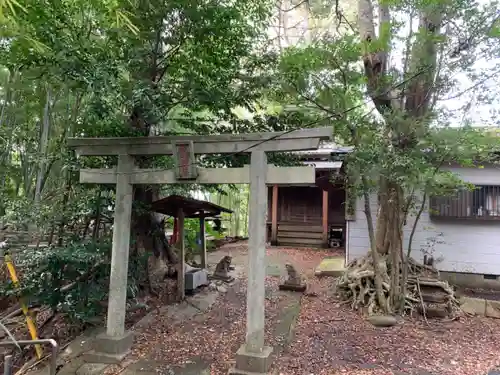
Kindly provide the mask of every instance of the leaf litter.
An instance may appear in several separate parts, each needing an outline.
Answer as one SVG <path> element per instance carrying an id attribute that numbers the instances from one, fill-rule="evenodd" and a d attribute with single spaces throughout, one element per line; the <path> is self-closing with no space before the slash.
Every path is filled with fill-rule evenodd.
<path id="1" fill-rule="evenodd" d="M 293 264 L 307 280 L 308 290 L 301 302 L 301 309 L 292 343 L 273 360 L 273 374 L 294 375 L 328 375 L 333 374 L 364 375 L 486 375 L 491 368 L 500 365 L 498 350 L 500 346 L 500 320 L 478 317 L 464 317 L 456 321 L 429 320 L 429 325 L 419 319 L 406 318 L 397 326 L 389 328 L 376 328 L 364 320 L 362 315 L 341 304 L 334 296 L 334 279 L 314 277 L 314 269 L 324 257 L 335 255 L 330 252 L 312 249 L 271 248 L 267 250 L 267 257 L 283 265 L 288 262 Z M 178 321 L 157 312 L 148 327 L 136 332 L 136 343 L 128 362 L 140 359 L 145 359 L 174 366 L 181 366 L 199 359 L 210 365 L 210 374 L 227 374 L 229 368 L 234 365 L 235 353 L 244 342 L 245 336 L 246 302 L 246 278 L 242 278 L 225 293 L 221 293 L 217 300 L 207 312 L 197 314 L 190 320 Z M 277 347 L 279 343 L 273 332 L 280 319 L 280 313 L 289 302 L 285 296 L 273 292 L 278 291 L 279 277 L 266 277 L 266 345 Z M 246 262 L 246 245 L 232 246 L 230 252 L 234 262 Z"/>

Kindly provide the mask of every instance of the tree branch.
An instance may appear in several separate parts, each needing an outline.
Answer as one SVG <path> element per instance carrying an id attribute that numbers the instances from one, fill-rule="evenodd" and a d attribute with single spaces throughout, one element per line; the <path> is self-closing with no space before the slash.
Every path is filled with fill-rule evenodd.
<path id="1" fill-rule="evenodd" d="M 382 49 L 374 43 L 377 41 L 374 22 L 373 7 L 371 0 L 358 0 L 358 23 L 361 40 L 363 44 L 363 61 L 369 95 L 371 96 L 374 103 L 379 112 L 383 114 L 391 110 L 391 101 L 387 94 L 381 96 L 381 93 L 387 92 L 387 83 L 385 79 L 385 75 L 387 67 L 387 61 L 388 53 L 387 49 Z M 388 9 L 383 6 L 380 9 L 381 14 L 384 18 L 384 27 L 388 27 L 387 21 L 390 25 L 390 22 Z M 385 33 L 380 37 L 384 37 Z"/>

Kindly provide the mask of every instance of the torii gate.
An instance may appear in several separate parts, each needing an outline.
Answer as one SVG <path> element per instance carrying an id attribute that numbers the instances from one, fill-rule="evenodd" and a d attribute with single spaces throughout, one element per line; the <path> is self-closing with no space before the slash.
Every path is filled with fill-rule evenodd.
<path id="1" fill-rule="evenodd" d="M 250 184 L 247 307 L 246 341 L 237 352 L 235 374 L 240 372 L 265 373 L 269 370 L 272 348 L 264 345 L 265 300 L 265 281 L 266 265 L 265 256 L 267 196 L 266 185 L 293 184 L 315 184 L 315 168 L 310 166 L 298 167 L 278 167 L 267 164 L 266 152 L 299 151 L 317 149 L 321 140 L 329 140 L 332 134 L 331 128 L 316 128 L 289 132 L 202 136 L 95 138 L 69 138 L 68 147 L 75 149 L 77 156 L 118 156 L 118 166 L 111 169 L 81 169 L 80 174 L 80 183 L 116 184 L 116 196 L 114 220 L 109 298 L 106 329 L 106 333 L 99 336 L 95 343 L 93 356 L 88 357 L 88 362 L 120 362 L 133 344 L 133 335 L 125 330 L 125 313 L 132 202 L 134 184 L 170 184 L 187 183 L 210 184 Z M 236 153 L 251 153 L 251 165 L 240 168 L 196 168 L 195 155 L 206 154 L 231 154 Z M 133 156 L 173 155 L 177 164 L 175 170 L 155 169 L 142 169 L 135 167 Z M 181 258 L 181 271 L 185 268 Z"/>

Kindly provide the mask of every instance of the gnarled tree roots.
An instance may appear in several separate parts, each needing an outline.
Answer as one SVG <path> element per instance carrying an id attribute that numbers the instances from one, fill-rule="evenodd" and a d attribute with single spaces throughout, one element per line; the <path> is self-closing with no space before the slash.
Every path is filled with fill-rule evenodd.
<path id="1" fill-rule="evenodd" d="M 409 269 L 404 298 L 404 313 L 411 314 L 416 310 L 425 317 L 448 317 L 455 318 L 460 310 L 453 288 L 445 281 L 439 280 L 439 272 L 432 267 L 421 264 L 410 258 L 408 262 Z M 369 252 L 366 256 L 357 259 L 348 264 L 344 273 L 337 281 L 336 290 L 341 299 L 349 303 L 353 309 L 363 309 L 370 315 L 386 311 L 379 306 L 375 286 L 375 274 L 372 256 Z M 381 255 L 380 260 L 381 277 L 384 294 L 389 300 L 391 285 L 389 258 Z M 392 312 L 397 311 L 397 306 L 389 306 Z"/>

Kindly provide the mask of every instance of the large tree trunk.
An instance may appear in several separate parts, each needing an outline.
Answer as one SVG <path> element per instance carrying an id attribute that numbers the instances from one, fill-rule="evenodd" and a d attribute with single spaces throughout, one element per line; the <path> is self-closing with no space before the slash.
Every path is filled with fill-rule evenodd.
<path id="1" fill-rule="evenodd" d="M 363 61 L 368 91 L 379 113 L 383 116 L 385 121 L 381 131 L 387 141 L 383 146 L 387 160 L 400 157 L 409 148 L 416 147 L 419 135 L 425 132 L 429 108 L 432 98 L 432 85 L 435 78 L 437 55 L 435 46 L 442 22 L 442 9 L 436 3 L 421 11 L 419 18 L 419 30 L 424 37 L 416 39 L 411 52 L 405 76 L 407 80 L 401 93 L 394 93 L 388 74 L 388 59 L 391 43 L 390 11 L 387 2 L 378 2 L 378 36 L 375 27 L 372 0 L 358 0 L 358 26 L 363 45 Z M 340 287 L 353 302 L 353 307 L 368 305 L 369 312 L 379 311 L 390 313 L 405 307 L 405 278 L 406 272 L 402 273 L 403 253 L 403 227 L 406 220 L 404 187 L 394 175 L 394 171 L 388 167 L 381 171 L 379 180 L 378 209 L 375 230 L 371 222 L 371 214 L 367 189 L 368 184 L 364 182 L 365 208 L 370 234 L 371 250 L 367 256 L 349 265 L 345 274 L 339 283 Z"/>
<path id="2" fill-rule="evenodd" d="M 176 275 L 175 270 L 175 265 L 180 261 L 174 249 L 168 242 L 165 231 L 162 215 L 151 211 L 151 207 L 152 203 L 160 198 L 159 193 L 161 188 L 157 185 L 134 185 L 134 207 L 133 211 L 131 232 L 137 243 L 137 248 L 143 251 L 152 252 L 147 263 L 147 271 L 149 282 L 150 292 L 156 295 L 164 295 L 166 286 L 165 279 Z M 130 118 L 130 125 L 143 136 L 150 136 L 150 125 L 144 120 L 143 115 L 139 109 L 135 108 Z M 146 158 L 137 158 L 136 162 L 142 168 L 152 167 L 150 160 Z M 167 301 L 171 300 L 171 296 L 165 296 Z M 136 254 L 136 251 L 130 251 L 131 255 Z"/>
<path id="3" fill-rule="evenodd" d="M 165 233 L 164 222 L 160 214 L 150 211 L 149 208 L 153 202 L 159 198 L 159 186 L 151 186 L 137 185 L 134 191 L 134 202 L 143 208 L 134 211 L 132 223 L 132 231 L 139 242 L 145 250 L 152 251 L 154 256 L 161 259 L 166 262 L 176 264 L 178 261 L 177 255 L 169 244 Z"/>

